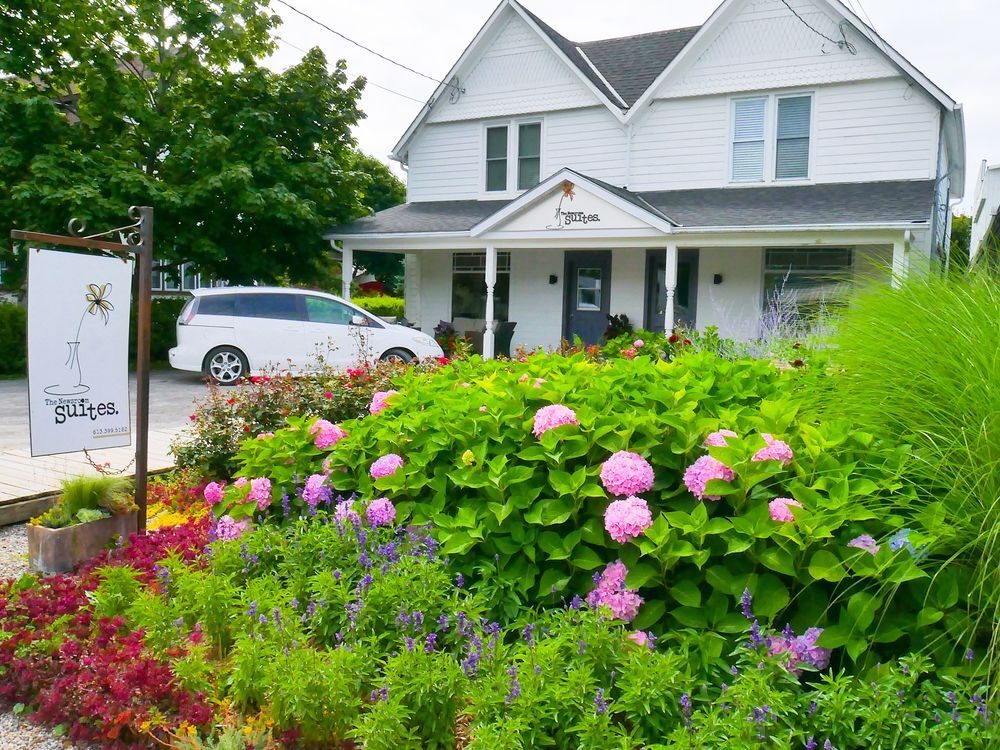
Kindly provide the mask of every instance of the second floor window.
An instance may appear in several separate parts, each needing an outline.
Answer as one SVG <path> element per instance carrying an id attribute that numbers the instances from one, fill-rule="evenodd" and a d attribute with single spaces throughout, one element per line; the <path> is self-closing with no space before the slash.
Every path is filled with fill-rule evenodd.
<path id="1" fill-rule="evenodd" d="M 486 128 L 486 191 L 491 192 L 503 192 L 507 190 L 507 177 L 508 165 L 507 161 L 508 143 L 508 126 L 499 126 Z"/>
<path id="2" fill-rule="evenodd" d="M 808 179 L 809 171 L 812 94 L 797 94 L 785 96 L 764 96 L 734 99 L 732 109 L 731 182 L 755 182 Z"/>
<path id="3" fill-rule="evenodd" d="M 775 179 L 804 179 L 808 177 L 809 157 L 809 140 L 811 120 L 811 97 L 806 95 L 782 97 L 777 100 L 777 124 L 775 162 Z"/>
<path id="4" fill-rule="evenodd" d="M 527 190 L 540 183 L 541 163 L 541 122 L 512 122 L 508 124 L 486 127 L 485 146 L 485 192 L 507 192 L 513 190 Z"/>

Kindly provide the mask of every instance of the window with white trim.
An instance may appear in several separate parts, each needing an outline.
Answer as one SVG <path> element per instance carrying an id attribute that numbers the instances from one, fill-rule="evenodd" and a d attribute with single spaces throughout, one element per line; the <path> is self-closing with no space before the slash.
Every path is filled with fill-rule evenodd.
<path id="1" fill-rule="evenodd" d="M 518 190 L 527 190 L 537 185 L 540 180 L 541 154 L 541 123 L 535 122 L 533 123 L 523 123 L 518 126 L 518 175 L 517 184 Z"/>
<path id="2" fill-rule="evenodd" d="M 508 149 L 508 126 L 497 126 L 486 128 L 486 191 L 491 192 L 505 192 L 507 188 L 508 163 L 507 159 Z"/>
<path id="3" fill-rule="evenodd" d="M 731 129 L 730 180 L 737 183 L 796 180 L 809 179 L 810 149 L 813 95 L 809 92 L 785 95 L 771 95 L 732 99 Z"/>
<path id="4" fill-rule="evenodd" d="M 537 185 L 541 178 L 542 124 L 539 120 L 525 121 L 512 121 L 485 127 L 485 167 L 484 184 L 486 193 L 502 193 L 527 190 Z"/>
<path id="5" fill-rule="evenodd" d="M 845 298 L 853 276 L 854 254 L 852 248 L 779 248 L 765 250 L 764 291 L 764 305 L 765 315 L 773 315 L 785 322 L 792 324 L 814 320 L 825 312 L 842 304 Z"/>
<path id="6" fill-rule="evenodd" d="M 777 114 L 775 160 L 775 179 L 806 179 L 809 175 L 809 161 L 812 97 L 808 95 L 781 96 L 777 100 Z"/>
<path id="7" fill-rule="evenodd" d="M 485 319 L 486 307 L 486 252 L 455 252 L 453 256 L 452 303 L 452 318 Z M 508 321 L 510 265 L 510 252 L 497 252 L 497 275 L 494 290 L 494 319 L 500 321 Z"/>
<path id="8" fill-rule="evenodd" d="M 767 97 L 744 98 L 733 101 L 732 182 L 749 182 L 764 181 L 765 150 L 765 134 L 767 103 Z"/>

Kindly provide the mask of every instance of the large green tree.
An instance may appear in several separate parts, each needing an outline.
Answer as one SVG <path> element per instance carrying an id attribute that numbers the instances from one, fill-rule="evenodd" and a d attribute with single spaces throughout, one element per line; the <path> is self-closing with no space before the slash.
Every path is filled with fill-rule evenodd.
<path id="1" fill-rule="evenodd" d="M 0 5 L 0 198 L 0 227 L 62 232 L 69 216 L 83 217 L 91 228 L 107 228 L 123 223 L 129 204 L 154 206 L 156 255 L 165 266 L 191 261 L 199 271 L 234 282 L 314 279 L 329 256 L 321 230 L 367 213 L 372 197 L 396 188 L 357 148 L 350 131 L 363 115 L 357 105 L 365 79 L 349 80 L 343 60 L 331 65 L 317 48 L 307 53 L 299 64 L 279 73 L 259 64 L 273 47 L 273 30 L 280 20 L 259 0 L 17 0 Z"/>

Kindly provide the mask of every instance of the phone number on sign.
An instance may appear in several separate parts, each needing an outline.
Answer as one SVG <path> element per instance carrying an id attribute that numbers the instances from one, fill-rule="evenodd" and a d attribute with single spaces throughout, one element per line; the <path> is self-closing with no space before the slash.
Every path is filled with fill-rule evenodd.
<path id="1" fill-rule="evenodd" d="M 129 428 L 124 426 L 118 427 L 97 428 L 92 432 L 93 437 L 109 437 L 129 434 Z"/>

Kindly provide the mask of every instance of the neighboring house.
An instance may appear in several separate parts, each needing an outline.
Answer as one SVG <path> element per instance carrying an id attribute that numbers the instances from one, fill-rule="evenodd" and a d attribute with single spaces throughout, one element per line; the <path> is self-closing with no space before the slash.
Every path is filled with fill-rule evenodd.
<path id="1" fill-rule="evenodd" d="M 354 250 L 405 253 L 407 317 L 429 332 L 440 320 L 453 321 L 459 330 L 481 329 L 485 321 L 516 321 L 513 345 L 550 346 L 578 335 L 587 343 L 598 340 L 610 314 L 625 313 L 636 326 L 663 330 L 680 321 L 689 326 L 717 326 L 722 336 L 757 337 L 762 311 L 773 298 L 813 309 L 854 277 L 904 275 L 910 266 L 926 268 L 947 252 L 949 200 L 961 197 L 964 183 L 964 127 L 961 107 L 837 0 L 726 0 L 702 26 L 582 43 L 569 41 L 515 0 L 503 0 L 393 150 L 408 172 L 408 202 L 325 233 L 342 250 L 349 280 Z M 493 342 L 488 331 L 483 348 L 491 355 Z"/>
<path id="2" fill-rule="evenodd" d="M 1000 165 L 988 166 L 985 159 L 981 164 L 973 205 L 972 222 L 970 242 L 970 265 L 989 268 L 993 270 L 1000 270 Z"/>

